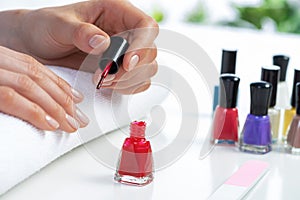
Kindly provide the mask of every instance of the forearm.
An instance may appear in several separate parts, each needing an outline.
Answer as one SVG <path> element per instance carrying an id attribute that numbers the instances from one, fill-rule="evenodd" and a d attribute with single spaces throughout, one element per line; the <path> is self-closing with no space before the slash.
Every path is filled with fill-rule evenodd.
<path id="1" fill-rule="evenodd" d="M 12 10 L 8 11 L 4 11 L 0 12 L 0 28 L 1 26 L 0 33 L 0 46 L 4 46 L 11 49 L 19 51 L 23 51 L 21 50 L 24 49 L 21 31 L 22 27 L 22 19 L 24 15 L 24 14 L 28 12 L 28 10 Z M 32 31 L 34 30 L 30 30 L 28 31 Z"/>

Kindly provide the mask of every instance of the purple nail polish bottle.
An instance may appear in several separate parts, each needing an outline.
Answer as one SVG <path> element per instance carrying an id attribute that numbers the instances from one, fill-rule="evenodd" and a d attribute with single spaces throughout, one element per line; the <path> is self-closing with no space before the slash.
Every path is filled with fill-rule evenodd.
<path id="1" fill-rule="evenodd" d="M 242 131 L 239 144 L 240 151 L 248 152 L 256 154 L 263 154 L 271 151 L 271 145 L 272 143 L 270 119 L 268 115 L 268 111 L 271 93 L 272 85 L 267 82 L 262 81 L 260 82 L 250 83 L 251 100 L 250 113 L 248 115 Z"/>

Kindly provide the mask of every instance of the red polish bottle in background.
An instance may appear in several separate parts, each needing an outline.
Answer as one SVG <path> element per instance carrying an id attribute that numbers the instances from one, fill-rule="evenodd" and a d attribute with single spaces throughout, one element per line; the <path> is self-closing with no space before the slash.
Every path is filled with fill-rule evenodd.
<path id="1" fill-rule="evenodd" d="M 237 100 L 238 88 L 240 80 L 236 75 L 232 74 L 224 74 L 220 76 L 219 103 L 215 111 L 213 120 L 212 131 L 212 135 L 213 143 L 218 144 L 235 144 L 238 140 L 238 130 L 239 126 L 238 113 L 238 109 L 236 108 Z"/>
<path id="2" fill-rule="evenodd" d="M 135 121 L 130 124 L 130 137 L 126 138 L 123 144 L 118 164 L 114 178 L 118 182 L 124 183 L 126 184 L 137 185 L 141 186 L 150 183 L 153 179 L 153 160 L 151 147 L 150 142 L 145 139 L 145 135 L 146 123 L 142 121 Z"/>

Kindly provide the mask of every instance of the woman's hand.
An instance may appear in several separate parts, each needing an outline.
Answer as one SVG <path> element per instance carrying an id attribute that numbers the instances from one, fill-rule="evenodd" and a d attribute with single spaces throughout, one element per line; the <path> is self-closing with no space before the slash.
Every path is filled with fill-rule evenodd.
<path id="1" fill-rule="evenodd" d="M 27 121 L 39 128 L 45 130 L 53 130 L 60 129 L 67 132 L 73 132 L 80 127 L 83 127 L 87 125 L 89 121 L 87 117 L 76 107 L 76 104 L 83 100 L 82 94 L 71 88 L 69 84 L 55 74 L 43 65 L 30 56 L 20 53 L 14 51 L 1 46 L 0 47 L 0 111 L 17 117 Z"/>
<path id="2" fill-rule="evenodd" d="M 109 45 L 109 36 L 123 32 L 122 36 L 129 40 L 130 46 L 124 57 L 123 64 L 118 73 L 107 77 L 103 87 L 114 89 L 120 93 L 129 94 L 143 91 L 150 86 L 150 78 L 157 72 L 156 51 L 154 41 L 158 33 L 158 27 L 154 20 L 125 0 L 95 0 L 59 7 L 47 8 L 36 10 L 20 10 L 0 12 L 0 111 L 7 113 L 25 120 L 41 129 L 48 130 L 60 129 L 67 132 L 73 132 L 79 127 L 87 126 L 88 118 L 76 107 L 76 103 L 82 101 L 83 97 L 79 92 L 71 88 L 67 83 L 40 63 L 63 66 L 79 69 L 88 54 L 101 54 Z M 96 64 L 93 71 L 97 70 L 93 81 L 98 82 L 100 71 Z"/>
<path id="3" fill-rule="evenodd" d="M 31 11 L 19 11 L 14 13 L 20 17 L 16 22 L 16 29 L 17 39 L 11 42 L 20 48 L 15 50 L 18 50 L 31 55 L 44 64 L 48 64 L 64 66 L 79 69 L 81 64 L 88 54 L 96 50 L 98 54 L 102 52 L 109 46 L 109 36 L 127 31 L 123 36 L 129 41 L 130 46 L 123 60 L 123 67 L 118 74 L 109 77 L 103 87 L 115 89 L 122 93 L 131 93 L 140 92 L 146 89 L 150 86 L 150 78 L 157 72 L 156 53 L 156 49 L 154 41 L 158 33 L 158 25 L 154 20 L 125 0 L 94 0 L 58 7 L 48 8 Z M 94 82 L 99 79 L 100 70 L 98 69 L 95 75 Z M 94 65 L 94 71 L 98 68 Z"/>

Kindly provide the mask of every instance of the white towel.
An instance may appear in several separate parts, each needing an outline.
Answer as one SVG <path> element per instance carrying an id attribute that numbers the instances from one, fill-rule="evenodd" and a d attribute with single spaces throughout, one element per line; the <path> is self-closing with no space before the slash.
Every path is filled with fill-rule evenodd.
<path id="1" fill-rule="evenodd" d="M 50 163 L 67 152 L 80 145 L 108 132 L 129 124 L 131 120 L 140 118 L 146 115 L 153 106 L 159 104 L 166 96 L 166 91 L 159 87 L 153 86 L 145 92 L 135 95 L 130 96 L 124 95 L 114 94 L 109 90 L 104 90 L 96 91 L 95 87 L 92 83 L 92 74 L 59 67 L 49 67 L 56 73 L 84 94 L 85 98 L 83 102 L 78 105 L 83 112 L 88 115 L 90 119 L 90 123 L 86 128 L 80 129 L 75 133 L 71 134 L 59 132 L 42 131 L 37 129 L 28 123 L 14 117 L 0 113 L 0 195 Z"/>

